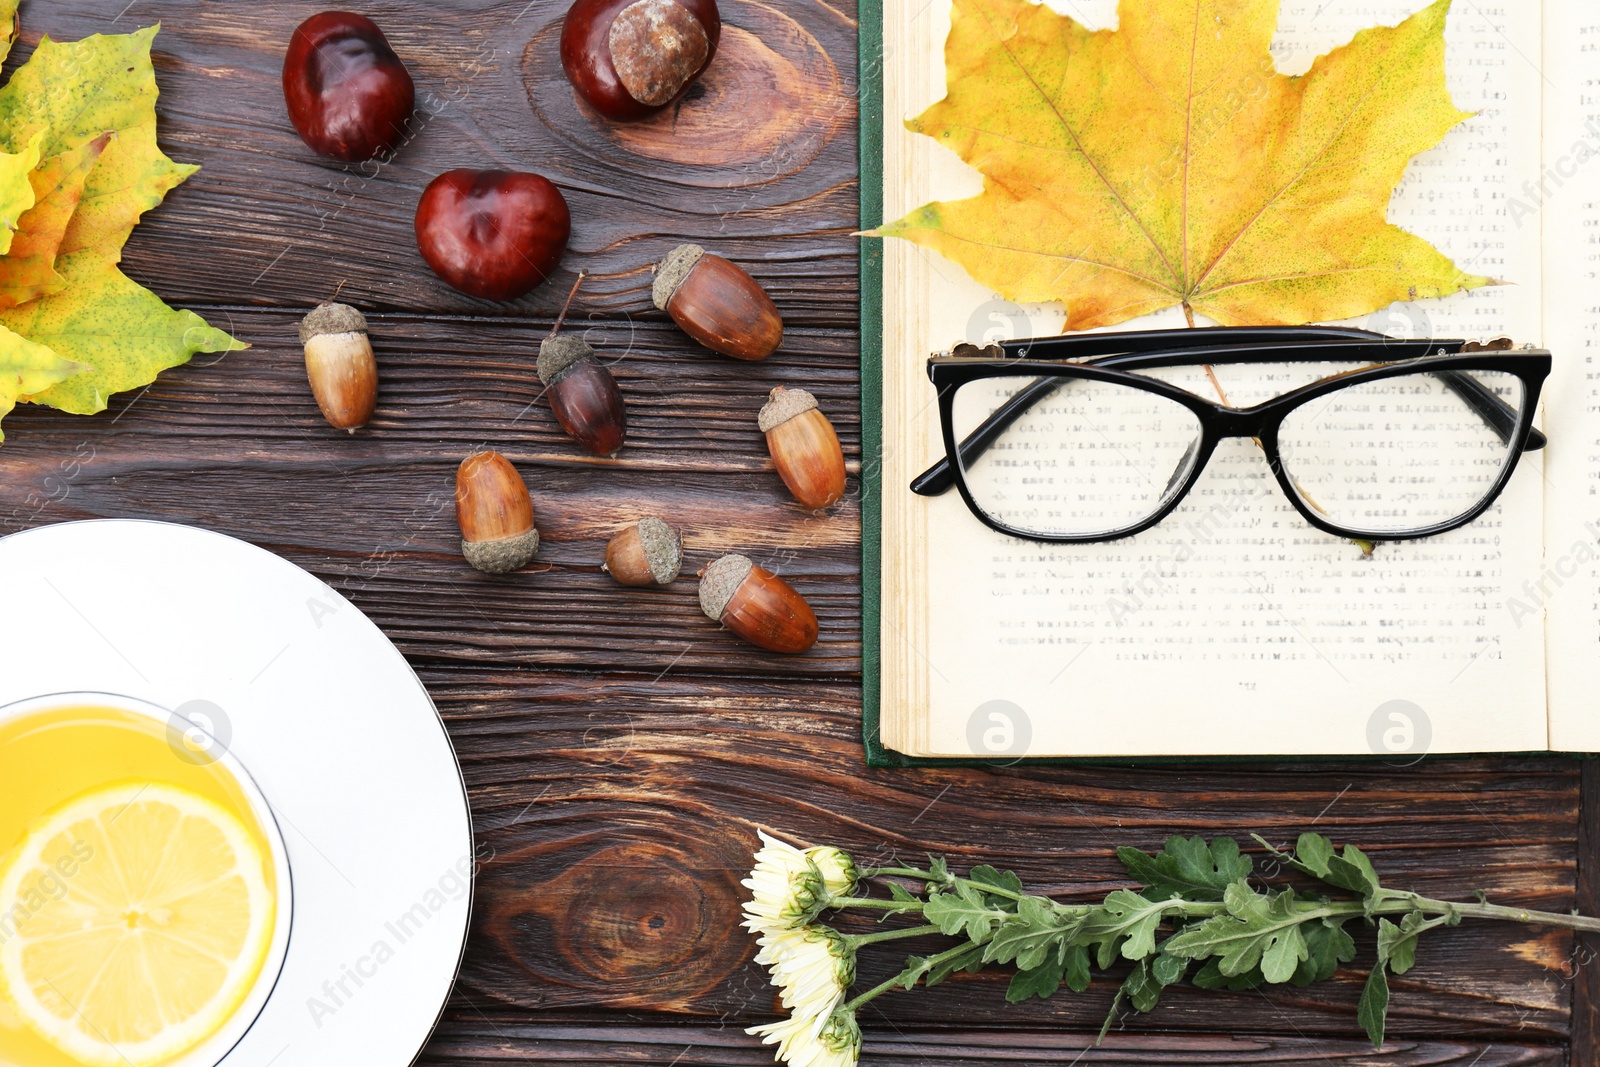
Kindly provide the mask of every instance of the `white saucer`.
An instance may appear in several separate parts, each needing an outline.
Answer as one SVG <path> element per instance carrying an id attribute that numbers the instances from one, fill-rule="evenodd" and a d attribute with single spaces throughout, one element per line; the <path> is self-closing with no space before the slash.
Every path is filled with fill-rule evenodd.
<path id="1" fill-rule="evenodd" d="M 281 976 L 255 1024 L 222 1063 L 228 1067 L 349 1066 L 404 1067 L 416 1058 L 437 1021 L 457 972 L 469 922 L 475 857 L 467 797 L 452 747 L 429 696 L 394 646 L 361 612 L 323 582 L 266 550 L 208 531 L 156 522 L 104 520 L 46 526 L 0 539 L 0 572 L 8 585 L 0 620 L 0 705 L 57 691 L 121 693 L 171 709 L 209 701 L 207 729 L 245 766 L 271 806 L 288 848 L 294 883 L 294 920 Z"/>

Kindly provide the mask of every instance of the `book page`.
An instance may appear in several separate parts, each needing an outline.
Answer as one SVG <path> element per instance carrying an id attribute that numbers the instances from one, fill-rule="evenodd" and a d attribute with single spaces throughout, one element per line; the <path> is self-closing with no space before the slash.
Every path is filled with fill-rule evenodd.
<path id="1" fill-rule="evenodd" d="M 1520 191 L 1513 207 L 1524 229 L 1541 228 L 1546 250 L 1544 323 L 1556 364 L 1545 390 L 1548 426 L 1547 566 L 1526 588 L 1509 593 L 1506 611 L 1548 611 L 1551 748 L 1568 751 L 1600 751 L 1600 708 L 1593 693 L 1600 666 L 1600 7 L 1564 3 L 1547 6 L 1546 48 L 1545 170 Z"/>
<path id="2" fill-rule="evenodd" d="M 1543 525 L 1540 454 L 1527 455 L 1496 508 L 1463 530 L 1430 539 L 1379 546 L 1374 556 L 1308 525 L 1283 497 L 1258 448 L 1246 439 L 1223 444 L 1185 502 L 1158 526 L 1132 538 L 1101 544 L 1054 546 L 1003 537 L 978 523 L 955 491 L 928 500 L 909 493 L 907 482 L 943 453 L 934 391 L 925 374 L 924 357 L 961 339 L 977 341 L 1059 332 L 1060 309 L 1013 306 L 980 287 L 955 265 L 903 241 L 885 244 L 884 669 L 884 742 L 909 755 L 975 756 L 1371 753 L 1407 758 L 1422 752 L 1521 750 L 1546 748 L 1543 627 L 1508 615 L 1505 599 L 1540 572 Z M 1539 174 L 1540 28 L 1524 6 L 1457 5 L 1447 29 L 1449 82 L 1458 107 L 1478 113 L 1413 163 L 1394 198 L 1389 219 L 1429 240 L 1465 269 L 1516 283 L 1390 308 L 1356 324 L 1401 336 L 1511 336 L 1540 342 L 1540 251 L 1537 227 L 1514 225 L 1506 198 Z M 905 131 L 900 123 L 943 95 L 942 45 L 950 21 L 944 0 L 891 0 L 885 6 L 885 217 L 892 219 L 927 201 L 977 194 L 982 179 L 950 153 Z M 1294 74 L 1368 25 L 1398 23 L 1418 2 L 1288 0 L 1273 53 L 1281 71 Z M 1116 25 L 1112 0 L 1055 0 L 1054 7 L 1096 29 Z M 1177 310 L 1125 325 L 1127 329 L 1183 325 Z M 1231 368 L 1228 389 L 1250 390 L 1248 368 Z"/>

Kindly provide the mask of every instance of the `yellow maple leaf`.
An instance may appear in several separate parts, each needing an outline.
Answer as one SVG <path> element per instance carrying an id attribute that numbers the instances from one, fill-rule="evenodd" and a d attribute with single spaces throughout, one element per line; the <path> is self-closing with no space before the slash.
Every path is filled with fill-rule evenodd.
<path id="1" fill-rule="evenodd" d="M 983 193 L 967 200 L 931 203 L 876 231 L 934 249 L 963 266 L 974 279 L 1015 301 L 1065 303 L 1069 330 L 1110 325 L 1176 305 L 1227 325 L 1300 323 L 1359 316 L 1398 300 L 1440 296 L 1493 282 L 1464 272 L 1425 241 L 1385 221 L 1390 197 L 1412 156 L 1432 146 L 1468 115 L 1452 104 L 1444 79 L 1444 27 L 1451 0 L 1439 0 L 1396 26 L 1365 29 L 1296 78 L 1277 73 L 1269 53 L 1279 0 L 1121 0 L 1118 30 L 1093 32 L 1031 0 L 956 0 L 946 46 L 947 96 L 906 125 L 950 148 L 984 175 Z"/>
<path id="2" fill-rule="evenodd" d="M 198 166 L 175 163 L 158 148 L 156 133 L 156 105 L 158 90 L 150 57 L 151 43 L 160 26 L 152 26 L 127 35 L 95 35 L 72 43 L 43 38 L 37 50 L 0 91 L 0 136 L 14 143 L 44 133 L 43 156 L 50 157 L 68 151 L 109 132 L 114 134 L 89 177 L 60 249 L 63 254 L 94 247 L 118 253 L 142 214 L 160 203 L 168 191 L 198 170 Z"/>
<path id="3" fill-rule="evenodd" d="M 83 364 L 61 357 L 44 345 L 35 343 L 0 325 L 0 420 L 10 413 L 18 400 L 30 394 L 42 391 L 87 369 Z M 4 441 L 4 434 L 0 431 L 0 441 Z"/>
<path id="4" fill-rule="evenodd" d="M 35 198 L 34 205 L 20 216 L 9 252 L 0 257 L 0 308 L 13 307 L 65 287 L 65 281 L 54 268 L 57 254 L 80 199 L 89 175 L 111 137 L 110 133 L 42 161 L 28 174 Z"/>
<path id="5" fill-rule="evenodd" d="M 0 310 L 0 325 L 82 365 L 79 372 L 38 391 L 24 391 L 23 400 L 50 405 L 71 414 L 93 414 L 105 409 L 112 394 L 148 385 L 160 371 L 183 364 L 196 352 L 234 351 L 248 347 L 189 311 L 171 309 L 157 295 L 127 278 L 116 266 L 116 255 L 100 248 L 59 255 L 56 266 L 66 284 L 62 290 L 14 308 Z"/>

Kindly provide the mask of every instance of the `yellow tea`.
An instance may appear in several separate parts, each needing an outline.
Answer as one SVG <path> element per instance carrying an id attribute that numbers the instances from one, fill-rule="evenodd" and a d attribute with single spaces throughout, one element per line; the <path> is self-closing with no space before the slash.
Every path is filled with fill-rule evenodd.
<path id="1" fill-rule="evenodd" d="M 271 841 L 245 789 L 224 763 L 186 760 L 169 741 L 167 725 L 147 715 L 114 706 L 72 706 L 29 712 L 0 722 L 0 1063 L 13 1067 L 148 1067 L 175 1061 L 220 1031 L 246 998 L 264 967 L 274 936 L 278 890 Z"/>

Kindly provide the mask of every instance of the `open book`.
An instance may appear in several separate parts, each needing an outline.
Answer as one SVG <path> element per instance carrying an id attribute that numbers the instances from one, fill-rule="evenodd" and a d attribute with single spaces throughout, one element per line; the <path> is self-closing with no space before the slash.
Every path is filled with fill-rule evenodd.
<path id="1" fill-rule="evenodd" d="M 976 519 L 956 492 L 917 497 L 907 485 L 943 454 L 938 403 L 924 361 L 959 340 L 979 343 L 1060 332 L 1062 310 L 1000 301 L 952 263 L 902 240 L 869 241 L 864 264 L 868 448 L 881 374 L 881 466 L 868 505 L 868 578 L 880 586 L 868 613 L 866 739 L 874 763 L 905 759 L 1344 754 L 1413 758 L 1422 752 L 1600 751 L 1600 365 L 1600 8 L 1587 4 L 1458 3 L 1448 18 L 1447 73 L 1456 106 L 1477 113 L 1412 163 L 1390 206 L 1389 219 L 1432 243 L 1464 270 L 1510 283 L 1393 307 L 1351 324 L 1403 337 L 1511 338 L 1555 353 L 1539 425 L 1550 437 L 1546 449 L 1526 454 L 1495 506 L 1468 526 L 1434 537 L 1379 545 L 1370 558 L 1351 542 L 1310 527 L 1283 496 L 1259 450 L 1246 439 L 1224 444 L 1183 503 L 1160 523 L 1130 538 L 1095 544 L 1047 544 L 1003 536 Z M 945 0 L 883 0 L 880 43 L 864 24 L 863 222 L 897 218 L 921 204 L 976 195 L 982 177 L 903 122 L 944 95 Z M 1285 0 L 1273 52 L 1279 71 L 1294 75 L 1368 25 L 1400 23 L 1421 0 Z M 1116 25 L 1116 0 L 1053 0 L 1052 6 L 1094 29 Z M 1182 327 L 1176 308 L 1118 329 Z M 1228 388 L 1251 394 L 1250 367 L 1232 368 Z M 873 83 L 881 60 L 881 113 Z"/>

